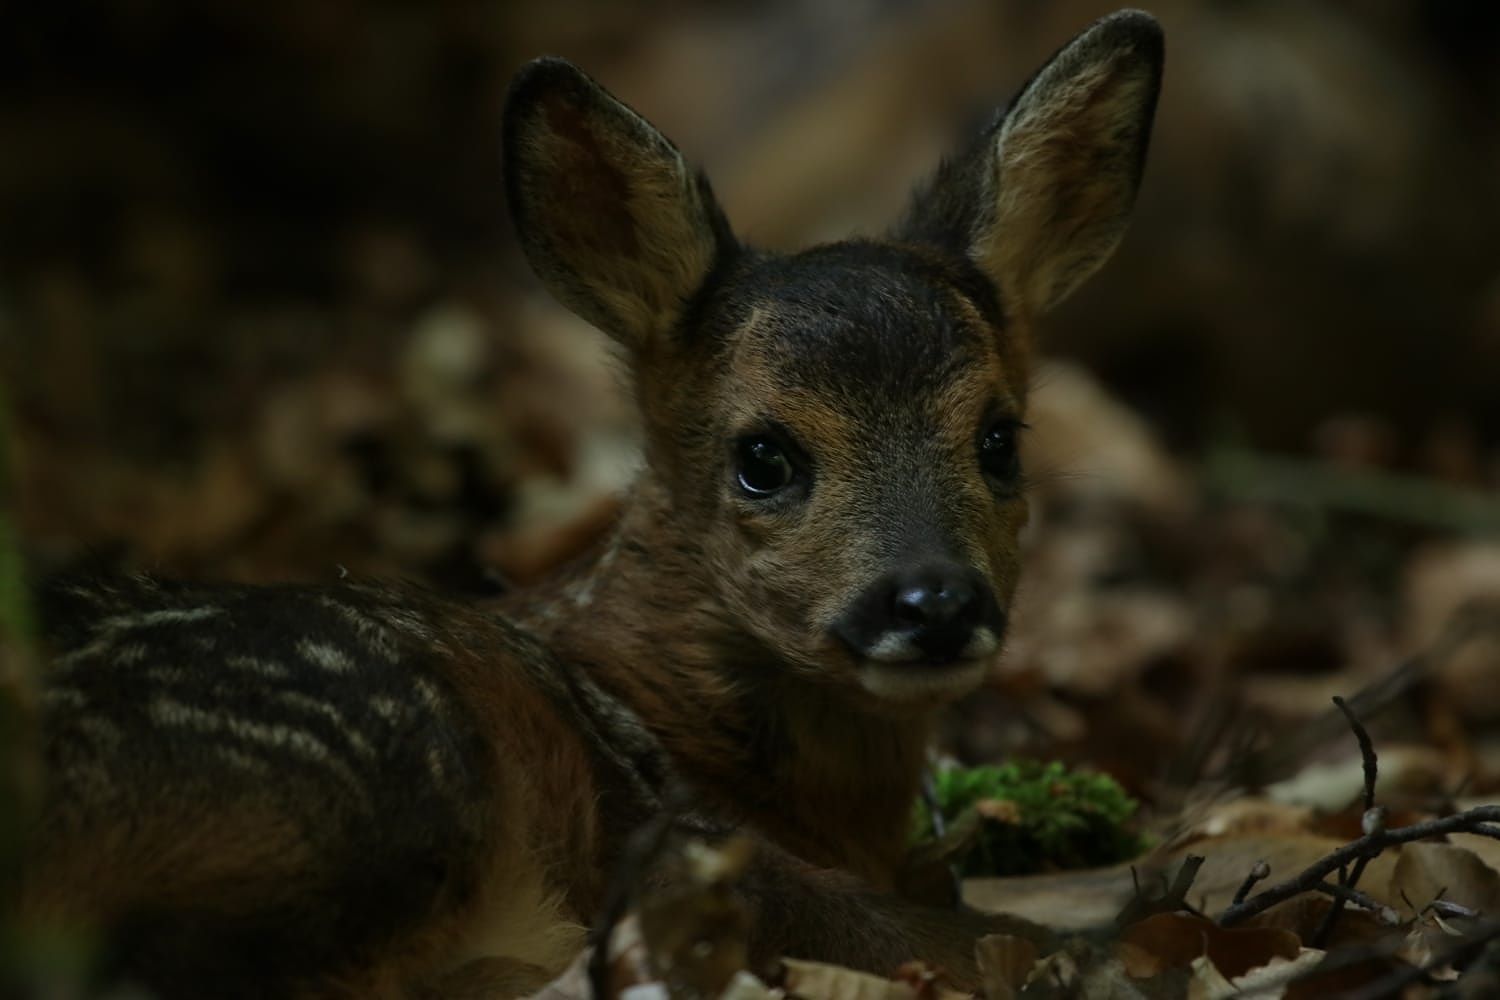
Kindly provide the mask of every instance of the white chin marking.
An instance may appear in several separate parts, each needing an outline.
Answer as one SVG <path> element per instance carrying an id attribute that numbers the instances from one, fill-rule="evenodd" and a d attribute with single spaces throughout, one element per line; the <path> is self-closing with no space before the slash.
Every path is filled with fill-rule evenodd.
<path id="1" fill-rule="evenodd" d="M 954 700 L 976 689 L 986 676 L 989 664 L 988 659 L 978 658 L 941 666 L 916 663 L 895 665 L 879 662 L 867 662 L 858 669 L 858 677 L 865 690 L 879 698 L 893 702 L 933 702 Z"/>
<path id="2" fill-rule="evenodd" d="M 921 662 L 924 658 L 924 654 L 908 635 L 897 632 L 888 632 L 863 652 L 864 659 L 874 664 L 896 664 Z M 998 646 L 998 641 L 993 629 L 982 626 L 975 630 L 957 658 L 960 661 L 981 659 L 994 653 Z"/>

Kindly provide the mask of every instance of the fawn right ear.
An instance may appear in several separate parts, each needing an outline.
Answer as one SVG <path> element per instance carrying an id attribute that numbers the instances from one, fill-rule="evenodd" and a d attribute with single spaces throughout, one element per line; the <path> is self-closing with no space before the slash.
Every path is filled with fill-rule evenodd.
<path id="1" fill-rule="evenodd" d="M 733 237 L 704 177 L 688 168 L 678 150 L 661 133 L 573 65 L 558 58 L 542 58 L 523 67 L 512 84 L 505 111 L 503 140 L 507 197 L 522 246 L 535 272 L 561 302 L 627 347 L 637 351 L 672 330 L 718 260 L 735 245 Z"/>
<path id="2" fill-rule="evenodd" d="M 970 258 L 1000 289 L 1004 304 L 1026 314 L 1039 314 L 1057 303 L 1107 259 L 1124 233 L 1142 175 L 1162 73 L 1164 39 L 1151 15 L 1126 9 L 1099 20 L 1065 46 L 1025 84 L 1007 110 L 964 156 L 944 164 L 930 184 L 920 192 L 899 236 L 934 243 Z"/>

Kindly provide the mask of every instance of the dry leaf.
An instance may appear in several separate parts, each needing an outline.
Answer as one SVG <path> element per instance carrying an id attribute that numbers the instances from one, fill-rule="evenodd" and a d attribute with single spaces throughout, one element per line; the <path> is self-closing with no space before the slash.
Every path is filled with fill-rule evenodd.
<path id="1" fill-rule="evenodd" d="M 908 984 L 834 965 L 793 959 L 783 959 L 784 974 L 780 985 L 787 995 L 812 1000 L 917 1000 L 917 993 Z"/>
<path id="2" fill-rule="evenodd" d="M 1022 814 L 1019 806 L 1013 801 L 1006 799 L 984 799 L 975 803 L 973 807 L 976 813 L 986 819 L 1002 824 L 1017 825 L 1022 821 Z"/>
<path id="3" fill-rule="evenodd" d="M 893 973 L 890 979 L 909 985 L 918 1000 L 968 1000 L 971 994 L 953 988 L 942 972 L 919 960 L 912 960 L 902 964 Z"/>
<path id="4" fill-rule="evenodd" d="M 1007 878 L 965 879 L 962 897 L 967 904 L 983 911 L 1010 913 L 1055 930 L 1079 930 L 1108 925 L 1133 896 L 1136 877 L 1143 883 L 1159 877 L 1158 872 L 1174 870 L 1188 852 L 1206 857 L 1190 892 L 1193 903 L 1210 914 L 1226 908 L 1253 865 L 1263 859 L 1271 866 L 1273 880 L 1289 877 L 1345 845 L 1347 841 L 1304 833 L 1293 833 L 1283 836 L 1235 836 L 1216 839 L 1200 838 L 1168 852 L 1142 860 L 1100 869 Z M 1377 887 L 1372 893 L 1379 899 L 1395 862 L 1390 851 L 1369 863 L 1365 885 Z"/>
<path id="5" fill-rule="evenodd" d="M 1307 833 L 1312 813 L 1308 808 L 1262 798 L 1247 796 L 1211 804 L 1194 824 L 1188 834 L 1179 839 L 1175 846 L 1185 847 L 1202 838 L 1218 838 L 1250 835 L 1269 836 Z"/>
<path id="6" fill-rule="evenodd" d="M 1450 927 L 1443 921 L 1429 915 L 1413 924 L 1403 940 L 1399 953 L 1400 957 L 1409 963 L 1430 970 L 1429 975 L 1436 980 L 1451 981 L 1458 978 L 1458 973 L 1449 965 L 1435 965 L 1436 957 L 1452 948 L 1461 934 Z"/>
<path id="7" fill-rule="evenodd" d="M 1264 966 L 1232 979 L 1233 997 L 1243 1000 L 1275 1000 L 1286 995 L 1291 983 L 1296 979 L 1316 968 L 1326 953 L 1319 949 L 1303 948 L 1297 957 L 1289 960 L 1279 957 L 1274 958 Z"/>
<path id="8" fill-rule="evenodd" d="M 1192 961 L 1189 968 L 1191 976 L 1188 993 L 1189 1000 L 1223 1000 L 1236 994 L 1235 988 L 1207 956 L 1200 956 Z"/>
<path id="9" fill-rule="evenodd" d="M 1127 941 L 1120 941 L 1115 944 L 1114 949 L 1115 955 L 1129 977 L 1137 979 L 1148 979 L 1156 976 L 1168 967 L 1161 957 L 1152 951 L 1140 945 Z"/>
<path id="10" fill-rule="evenodd" d="M 983 937 L 976 943 L 975 954 L 985 996 L 990 1000 L 1011 1000 L 1025 983 L 1039 959 L 1037 946 L 1031 940 L 1013 935 L 996 934 Z"/>
<path id="11" fill-rule="evenodd" d="M 1333 902 L 1331 898 L 1320 893 L 1308 892 L 1288 900 L 1246 921 L 1243 926 L 1275 928 L 1290 932 L 1304 942 L 1312 941 Z M 1368 945 L 1393 934 L 1399 915 L 1393 907 L 1385 911 L 1394 922 L 1388 923 L 1365 909 L 1346 905 L 1324 946 L 1328 951 L 1343 945 Z"/>
<path id="12" fill-rule="evenodd" d="M 1275 801 L 1329 811 L 1343 810 L 1362 796 L 1364 787 L 1363 763 L 1358 756 L 1350 756 L 1337 763 L 1310 765 L 1293 777 L 1268 787 L 1265 793 Z M 1423 793 L 1431 794 L 1440 790 L 1447 778 L 1447 759 L 1441 751 L 1426 746 L 1390 744 L 1379 746 L 1379 767 L 1376 789 L 1381 799 L 1394 792 Z"/>
<path id="13" fill-rule="evenodd" d="M 1274 928 L 1222 928 L 1204 918 L 1182 913 L 1164 913 L 1150 916 L 1124 929 L 1120 939 L 1155 954 L 1167 967 L 1189 969 L 1200 956 L 1206 956 L 1226 979 L 1235 977 L 1266 964 L 1276 957 L 1287 959 L 1295 957 L 1301 949 L 1300 941 L 1290 932 Z"/>
<path id="14" fill-rule="evenodd" d="M 1365 987 L 1407 966 L 1397 959 L 1374 957 L 1347 965 L 1339 956 L 1323 955 L 1310 971 L 1289 984 L 1283 996 L 1283 1000 L 1323 1000 Z M 1326 962 L 1328 969 L 1320 968 Z"/>
<path id="15" fill-rule="evenodd" d="M 1408 899 L 1410 906 L 1419 910 L 1441 894 L 1444 899 L 1473 909 L 1490 916 L 1500 914 L 1500 875 L 1467 849 L 1449 844 L 1421 842 L 1403 845 L 1390 880 L 1390 893 L 1394 900 Z"/>

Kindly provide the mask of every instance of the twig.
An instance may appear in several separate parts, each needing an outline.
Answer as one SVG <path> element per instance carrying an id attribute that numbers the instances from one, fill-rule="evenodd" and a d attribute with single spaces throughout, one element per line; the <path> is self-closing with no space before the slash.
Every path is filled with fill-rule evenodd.
<path id="1" fill-rule="evenodd" d="M 1269 877 L 1271 870 L 1269 864 L 1263 859 L 1257 861 L 1251 868 L 1245 879 L 1237 890 L 1232 899 L 1232 904 L 1241 904 L 1254 886 L 1259 882 Z"/>
<path id="2" fill-rule="evenodd" d="M 1311 947 L 1324 948 L 1331 933 L 1334 924 L 1342 912 L 1344 898 L 1336 896 L 1334 902 L 1320 923 L 1311 940 Z M 1348 873 L 1340 869 L 1339 886 L 1344 890 L 1353 891 L 1371 860 L 1378 855 L 1378 850 L 1373 854 L 1363 855 L 1356 859 Z M 1386 812 L 1382 807 L 1367 808 L 1362 818 L 1362 828 L 1367 836 L 1385 830 Z"/>
<path id="3" fill-rule="evenodd" d="M 1151 899 L 1145 899 L 1136 871 L 1132 865 L 1132 878 L 1135 882 L 1135 893 L 1115 918 L 1115 927 L 1125 927 L 1151 914 L 1184 910 L 1195 913 L 1200 912 L 1186 901 L 1186 897 L 1205 860 L 1203 855 L 1186 855 L 1169 884 L 1163 872 L 1163 896 Z"/>
<path id="4" fill-rule="evenodd" d="M 1342 697 L 1335 695 L 1331 700 L 1346 719 L 1356 738 L 1361 755 L 1364 783 L 1364 808 L 1367 812 L 1375 807 L 1375 790 L 1378 773 L 1378 758 L 1371 739 L 1367 731 Z"/>
<path id="5" fill-rule="evenodd" d="M 1186 896 L 1205 861 L 1205 857 L 1200 855 L 1186 855 L 1184 859 L 1168 888 L 1163 902 L 1177 903 L 1180 907 L 1186 905 Z"/>
<path id="6" fill-rule="evenodd" d="M 1472 908 L 1444 899 L 1434 899 L 1423 908 L 1423 913 L 1430 912 L 1434 913 L 1441 918 L 1458 918 L 1474 920 L 1481 916 L 1480 912 Z"/>
<path id="7" fill-rule="evenodd" d="M 1393 829 L 1378 829 L 1316 861 L 1294 877 L 1270 887 L 1238 904 L 1233 904 L 1220 914 L 1218 921 L 1222 926 L 1233 926 L 1285 900 L 1314 889 L 1328 874 L 1367 855 L 1372 857 L 1389 847 L 1451 833 L 1464 832 L 1500 840 L 1500 804 L 1475 807 L 1460 813 Z"/>
<path id="8" fill-rule="evenodd" d="M 1364 893 L 1341 884 L 1319 882 L 1311 887 L 1312 891 L 1320 892 L 1331 897 L 1337 901 L 1351 903 L 1371 912 L 1380 923 L 1389 926 L 1398 926 L 1402 919 L 1394 908 Z M 1462 915 L 1474 916 L 1473 911 Z"/>
<path id="9" fill-rule="evenodd" d="M 1332 700 L 1339 711 L 1343 714 L 1355 737 L 1361 754 L 1364 784 L 1364 813 L 1362 817 L 1362 832 L 1367 836 L 1386 828 L 1386 815 L 1384 810 L 1376 808 L 1375 791 L 1378 778 L 1378 757 L 1368 732 L 1342 697 L 1334 696 Z M 1335 894 L 1331 905 L 1311 938 L 1311 947 L 1324 948 L 1341 913 L 1347 896 Z M 1373 855 L 1365 854 L 1357 858 L 1348 872 L 1340 870 L 1339 887 L 1346 892 L 1353 892 Z"/>

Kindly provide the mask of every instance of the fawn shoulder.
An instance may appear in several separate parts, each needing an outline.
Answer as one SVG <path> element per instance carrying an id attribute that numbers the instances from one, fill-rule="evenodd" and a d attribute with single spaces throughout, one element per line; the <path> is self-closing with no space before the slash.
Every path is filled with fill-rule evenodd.
<path id="1" fill-rule="evenodd" d="M 564 60 L 538 59 L 517 75 L 504 116 L 505 185 L 522 249 L 551 293 L 619 344 L 645 427 L 645 465 L 608 540 L 585 562 L 487 612 L 410 586 L 353 584 L 258 587 L 174 583 L 143 577 L 57 580 L 39 596 L 52 658 L 44 700 L 45 802 L 25 872 L 27 919 L 99 925 L 109 931 L 109 961 L 168 996 L 495 996 L 536 984 L 579 949 L 627 833 L 660 810 L 667 786 L 689 788 L 705 835 L 748 830 L 758 847 L 743 887 L 757 961 L 783 952 L 884 971 L 915 955 L 973 981 L 973 940 L 991 925 L 984 916 L 906 902 L 892 888 L 936 712 L 981 683 L 1004 639 L 1026 509 L 1018 450 L 1030 373 L 1032 324 L 1106 260 L 1122 236 L 1142 172 L 1161 74 L 1162 36 L 1149 15 L 1125 11 L 1096 22 L 1042 67 L 969 147 L 939 167 L 889 234 L 778 255 L 737 240 L 705 180 L 652 125 Z"/>

